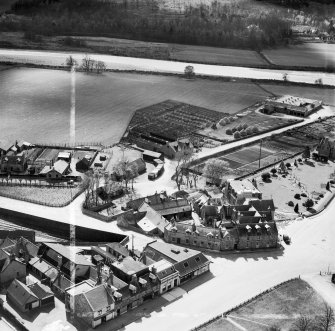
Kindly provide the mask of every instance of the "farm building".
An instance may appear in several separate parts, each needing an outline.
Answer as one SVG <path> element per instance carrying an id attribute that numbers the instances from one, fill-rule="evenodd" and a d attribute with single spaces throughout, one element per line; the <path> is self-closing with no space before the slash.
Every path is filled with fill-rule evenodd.
<path id="1" fill-rule="evenodd" d="M 49 179 L 61 179 L 66 175 L 70 168 L 70 164 L 63 160 L 57 160 L 53 165 L 47 166 L 44 167 L 39 174 L 48 178 Z"/>
<path id="2" fill-rule="evenodd" d="M 72 156 L 71 152 L 65 151 L 61 151 L 63 152 L 59 152 L 57 158 L 57 160 L 63 160 L 69 163 L 71 162 L 71 158 Z"/>
<path id="3" fill-rule="evenodd" d="M 316 149 L 318 154 L 318 157 L 322 160 L 327 161 L 329 160 L 334 161 L 335 159 L 335 140 L 332 140 L 328 138 L 323 138 L 318 145 Z"/>
<path id="4" fill-rule="evenodd" d="M 7 290 L 6 296 L 7 300 L 20 310 L 22 312 L 29 311 L 33 309 L 50 305 L 54 305 L 54 296 L 48 288 L 42 284 L 36 283 L 30 285 L 26 285 L 15 278 Z"/>
<path id="5" fill-rule="evenodd" d="M 277 112 L 300 117 L 305 117 L 309 116 L 313 112 L 319 110 L 322 106 L 322 101 L 303 98 L 287 95 L 285 95 L 278 98 L 270 99 L 266 100 L 264 105 L 263 112 L 266 114 L 271 114 Z"/>
<path id="6" fill-rule="evenodd" d="M 19 155 L 6 155 L 1 157 L 0 160 L 0 169 L 2 173 L 21 173 L 26 171 L 27 167 L 27 161 L 24 153 L 23 153 Z"/>
<path id="7" fill-rule="evenodd" d="M 151 171 L 148 175 L 148 179 L 150 180 L 154 180 L 158 178 L 164 171 L 164 165 L 165 164 L 161 163 L 159 164 L 155 167 L 153 171 Z M 157 160 L 156 158 L 155 160 Z"/>
<path id="8" fill-rule="evenodd" d="M 156 159 L 164 160 L 164 157 L 162 153 L 155 152 L 148 150 L 144 150 L 142 155 L 143 159 L 145 162 L 154 163 Z"/>

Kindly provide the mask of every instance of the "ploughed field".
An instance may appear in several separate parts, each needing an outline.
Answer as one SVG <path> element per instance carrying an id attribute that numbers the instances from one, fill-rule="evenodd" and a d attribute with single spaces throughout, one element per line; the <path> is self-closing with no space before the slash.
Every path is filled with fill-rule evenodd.
<path id="1" fill-rule="evenodd" d="M 253 83 L 245 82 L 227 82 L 198 79 L 191 81 L 179 77 L 122 73 L 106 73 L 100 76 L 76 73 L 76 142 L 81 143 L 101 142 L 108 144 L 117 143 L 124 133 L 135 110 L 145 107 L 170 99 L 225 113 L 235 113 L 268 96 L 266 92 Z M 0 71 L 0 140 L 6 140 L 13 141 L 22 139 L 34 143 L 62 143 L 70 141 L 71 76 L 69 72 L 56 70 L 24 68 L 14 68 L 9 70 Z"/>

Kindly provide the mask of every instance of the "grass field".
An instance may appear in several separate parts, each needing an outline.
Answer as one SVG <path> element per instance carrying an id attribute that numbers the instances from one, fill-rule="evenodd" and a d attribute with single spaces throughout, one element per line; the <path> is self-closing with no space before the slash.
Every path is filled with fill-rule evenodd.
<path id="1" fill-rule="evenodd" d="M 296 45 L 284 48 L 279 48 L 267 50 L 263 50 L 262 53 L 273 63 L 277 65 L 287 66 L 310 67 L 322 67 L 324 68 L 328 67 L 335 66 L 335 44 L 330 44 L 319 42 L 321 43 L 305 43 L 300 45 Z"/>
<path id="2" fill-rule="evenodd" d="M 281 330 L 289 330 L 291 326 L 301 314 L 309 317 L 313 320 L 314 318 L 322 313 L 324 306 L 324 301 L 307 283 L 301 280 L 293 280 L 266 294 L 246 305 L 240 308 L 228 315 L 233 324 L 226 319 L 220 319 L 207 326 L 200 329 L 202 331 L 236 331 L 244 329 L 250 331 L 266 331 L 268 327 L 275 325 L 280 326 Z M 234 325 L 234 322 L 238 324 L 240 328 Z"/>
<path id="3" fill-rule="evenodd" d="M 199 79 L 188 81 L 180 77 L 166 76 L 117 73 L 107 73 L 101 76 L 88 75 L 79 72 L 76 76 L 76 142 L 96 142 L 113 143 L 118 142 L 125 130 L 135 110 L 147 106 L 170 99 L 222 112 L 231 113 L 237 112 L 268 96 L 263 90 L 253 83 L 243 82 L 224 82 Z M 0 139 L 13 141 L 23 139 L 30 142 L 69 142 L 70 124 L 70 73 L 63 71 L 42 69 L 16 68 L 0 72 L 0 107 L 1 111 L 0 132 Z"/>
<path id="4" fill-rule="evenodd" d="M 224 48 L 220 48 L 199 46 L 177 45 L 170 45 L 170 59 L 175 60 L 187 62 L 195 62 L 228 65 L 251 66 L 266 66 L 269 64 L 255 51 L 243 50 Z"/>
<path id="5" fill-rule="evenodd" d="M 335 90 L 326 88 L 319 88 L 306 86 L 302 87 L 303 86 L 290 86 L 271 84 L 261 84 L 261 87 L 265 88 L 268 91 L 277 95 L 281 95 L 286 94 L 318 100 L 322 100 L 326 104 L 330 105 L 335 106 Z"/>

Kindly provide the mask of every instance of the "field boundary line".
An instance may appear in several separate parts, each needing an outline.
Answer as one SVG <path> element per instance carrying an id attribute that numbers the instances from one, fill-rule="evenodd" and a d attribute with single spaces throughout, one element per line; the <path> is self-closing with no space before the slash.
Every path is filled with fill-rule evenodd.
<path id="1" fill-rule="evenodd" d="M 203 323 L 194 328 L 190 329 L 190 331 L 199 331 L 203 328 L 211 324 L 215 321 L 225 317 L 229 316 L 230 313 L 235 311 L 250 303 L 259 298 L 269 293 L 290 282 L 300 279 L 300 274 L 299 277 L 295 277 L 282 282 L 276 285 L 265 290 L 258 294 L 243 302 L 238 305 L 231 308 Z"/>

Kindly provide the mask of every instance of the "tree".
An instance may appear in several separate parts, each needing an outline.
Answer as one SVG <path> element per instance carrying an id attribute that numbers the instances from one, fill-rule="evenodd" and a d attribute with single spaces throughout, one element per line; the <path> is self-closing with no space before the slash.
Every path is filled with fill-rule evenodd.
<path id="1" fill-rule="evenodd" d="M 298 202 L 294 208 L 294 212 L 296 213 L 299 213 L 299 207 Z"/>
<path id="2" fill-rule="evenodd" d="M 259 131 L 258 127 L 256 126 L 255 125 L 252 129 L 253 133 L 258 133 Z"/>
<path id="3" fill-rule="evenodd" d="M 95 64 L 95 60 L 93 60 L 90 56 L 86 54 L 84 58 L 82 59 L 82 63 L 81 68 L 84 72 L 88 73 L 93 71 Z"/>
<path id="4" fill-rule="evenodd" d="M 72 56 L 71 54 L 66 60 L 66 66 L 69 66 L 67 67 L 72 68 L 73 66 L 76 67 L 78 66 L 78 63 Z"/>
<path id="5" fill-rule="evenodd" d="M 290 329 L 290 331 L 312 331 L 313 329 L 314 328 L 312 319 L 306 316 L 302 315 L 300 315 L 298 319 L 295 321 Z"/>
<path id="6" fill-rule="evenodd" d="M 96 62 L 95 63 L 95 69 L 97 73 L 97 74 L 101 74 L 102 72 L 106 71 L 106 66 L 104 62 L 102 61 L 98 61 Z"/>
<path id="7" fill-rule="evenodd" d="M 328 181 L 326 185 L 326 190 L 329 191 L 330 191 L 330 182 Z"/>
<path id="8" fill-rule="evenodd" d="M 227 129 L 226 132 L 227 135 L 232 135 L 233 133 L 231 129 Z"/>
<path id="9" fill-rule="evenodd" d="M 323 314 L 317 317 L 317 321 L 316 330 L 321 331 L 331 331 L 333 326 L 335 325 L 335 320 L 334 311 L 329 305 L 325 304 Z"/>
<path id="10" fill-rule="evenodd" d="M 303 159 L 304 157 L 305 159 L 310 158 L 311 154 L 310 151 L 310 147 L 308 146 L 306 146 L 302 155 Z"/>
<path id="11" fill-rule="evenodd" d="M 208 161 L 207 162 L 202 175 L 209 179 L 215 184 L 220 185 L 222 181 L 224 175 L 228 172 L 229 168 L 229 166 L 228 162 L 218 159 L 212 159 Z"/>
<path id="12" fill-rule="evenodd" d="M 246 137 L 247 135 L 247 134 L 246 130 L 242 130 L 240 133 L 241 137 Z"/>
<path id="13" fill-rule="evenodd" d="M 281 328 L 280 327 L 276 325 L 273 325 L 269 327 L 265 330 L 268 331 L 281 331 Z"/>
<path id="14" fill-rule="evenodd" d="M 234 138 L 237 139 L 241 138 L 241 135 L 237 130 L 234 134 Z"/>
<path id="15" fill-rule="evenodd" d="M 266 182 L 270 180 L 271 176 L 269 172 L 266 172 L 262 174 L 261 177 L 264 182 Z"/>
<path id="16" fill-rule="evenodd" d="M 184 74 L 187 79 L 191 79 L 195 78 L 195 76 L 194 67 L 190 65 L 186 66 L 184 70 Z"/>
<path id="17" fill-rule="evenodd" d="M 272 175 L 275 175 L 277 172 L 278 171 L 274 168 L 272 168 L 271 171 Z"/>
<path id="18" fill-rule="evenodd" d="M 308 208 L 310 208 L 314 206 L 314 203 L 312 199 L 307 199 L 305 203 L 305 207 Z"/>
<path id="19" fill-rule="evenodd" d="M 187 163 L 189 163 L 192 157 L 193 153 L 194 152 L 188 149 L 184 149 L 182 150 L 176 154 L 175 161 L 176 161 L 175 170 L 173 177 L 176 183 L 178 190 L 180 190 Z"/>

